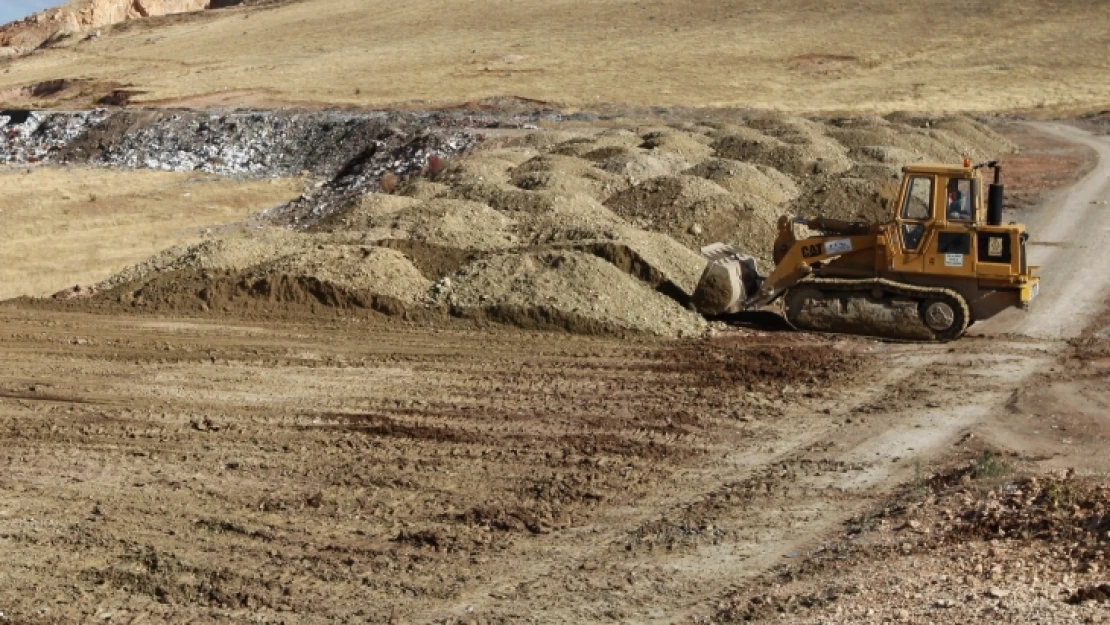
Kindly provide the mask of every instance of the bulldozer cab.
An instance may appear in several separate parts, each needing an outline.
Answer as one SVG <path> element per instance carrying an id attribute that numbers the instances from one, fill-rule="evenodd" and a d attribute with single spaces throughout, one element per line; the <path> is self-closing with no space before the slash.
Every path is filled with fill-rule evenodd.
<path id="1" fill-rule="evenodd" d="M 965 161 L 964 166 L 940 165 L 913 165 L 905 167 L 899 202 L 895 209 L 893 229 L 890 238 L 894 244 L 889 252 L 889 269 L 917 283 L 940 284 L 947 280 L 964 279 L 979 290 L 1011 286 L 1015 280 L 1031 276 L 1026 263 L 1025 245 L 1028 237 L 1022 224 L 1001 224 L 1001 186 L 995 207 L 983 194 L 984 186 L 980 169 Z"/>
<path id="2" fill-rule="evenodd" d="M 936 165 L 916 165 L 906 167 L 895 221 L 900 248 L 893 256 L 892 271 L 947 275 L 974 275 L 977 261 L 975 231 L 985 224 L 985 212 L 981 189 L 981 177 L 978 171 L 971 168 Z"/>

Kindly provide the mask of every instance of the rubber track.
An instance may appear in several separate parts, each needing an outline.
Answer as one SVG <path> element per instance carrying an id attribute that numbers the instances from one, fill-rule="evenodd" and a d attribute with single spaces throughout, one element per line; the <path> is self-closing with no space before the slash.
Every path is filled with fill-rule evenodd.
<path id="1" fill-rule="evenodd" d="M 941 287 L 927 287 L 908 284 L 881 278 L 857 279 L 822 278 L 811 277 L 801 281 L 791 289 L 802 287 L 811 287 L 823 292 L 843 292 L 847 291 L 868 292 L 879 286 L 884 292 L 904 296 L 920 302 L 936 298 L 944 298 L 961 306 L 963 323 L 958 332 L 949 338 L 934 338 L 932 342 L 944 342 L 956 339 L 963 335 L 970 324 L 970 311 L 965 299 L 955 291 Z M 903 337 L 896 337 L 877 335 L 869 335 L 892 340 L 907 340 Z M 794 320 L 787 318 L 788 323 L 796 327 Z"/>

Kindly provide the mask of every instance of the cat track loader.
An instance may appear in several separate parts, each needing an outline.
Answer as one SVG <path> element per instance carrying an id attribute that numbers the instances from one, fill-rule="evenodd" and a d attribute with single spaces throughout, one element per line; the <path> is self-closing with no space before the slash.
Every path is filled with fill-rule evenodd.
<path id="1" fill-rule="evenodd" d="M 1000 182 L 1001 168 L 996 161 L 973 165 L 968 159 L 961 165 L 906 165 L 898 199 L 892 206 L 892 220 L 882 223 L 854 222 L 820 218 L 780 217 L 772 254 L 775 268 L 766 276 L 759 275 L 755 260 L 724 244 L 711 244 L 701 251 L 709 262 L 693 295 L 694 308 L 711 317 L 756 310 L 778 302 L 787 321 L 797 329 L 922 341 L 948 341 L 960 337 L 970 325 L 1012 307 L 1025 308 L 1039 292 L 1039 278 L 1027 263 L 1026 246 L 1028 235 L 1023 224 L 1002 224 L 1003 187 Z M 994 180 L 985 191 L 981 170 L 993 167 Z M 800 239 L 796 230 L 801 226 L 809 231 Z"/>

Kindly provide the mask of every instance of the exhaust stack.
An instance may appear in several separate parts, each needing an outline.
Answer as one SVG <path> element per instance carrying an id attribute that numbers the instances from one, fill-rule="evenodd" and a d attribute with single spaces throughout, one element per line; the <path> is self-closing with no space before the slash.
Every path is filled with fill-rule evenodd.
<path id="1" fill-rule="evenodd" d="M 986 163 L 986 166 L 994 167 L 994 182 L 990 184 L 988 192 L 987 215 L 987 224 L 991 226 L 998 226 L 1002 224 L 1003 214 L 1004 192 L 1004 186 L 1000 183 L 1001 167 L 996 160 Z"/>

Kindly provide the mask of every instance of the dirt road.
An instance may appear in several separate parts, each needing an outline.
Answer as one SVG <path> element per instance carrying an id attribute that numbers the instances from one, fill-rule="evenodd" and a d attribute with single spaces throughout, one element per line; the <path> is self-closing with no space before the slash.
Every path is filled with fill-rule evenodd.
<path id="1" fill-rule="evenodd" d="M 1104 255 L 1096 199 L 1106 196 L 1109 144 L 1064 127 L 1044 130 L 1093 144 L 1104 156 L 1093 173 L 1030 218 L 1034 241 L 1083 243 L 1092 247 L 1035 246 L 1047 280 L 1041 298 L 1027 316 L 1000 321 L 953 345 L 928 346 L 790 334 L 728 332 L 707 341 L 675 343 L 633 342 L 473 327 L 413 328 L 395 320 L 321 318 L 292 323 L 213 317 L 188 319 L 78 314 L 14 305 L 0 306 L 0 546 L 7 560 L 0 570 L 0 618 L 12 622 L 482 622 L 680 622 L 729 620 L 721 602 L 759 575 L 815 549 L 850 518 L 963 447 L 986 439 L 1031 456 L 1049 449 L 1055 462 L 1071 462 L 1100 451 L 1100 439 L 1018 427 L 1035 423 L 1012 407 L 1015 395 L 1060 364 L 1073 329 L 1089 324 L 1109 281 L 1100 262 L 1074 262 L 1084 253 Z M 1061 297 L 1075 297 L 1080 311 L 1060 325 Z"/>
<path id="2" fill-rule="evenodd" d="M 1099 158 L 1087 175 L 1019 215 L 1032 232 L 1032 263 L 1042 265 L 1043 290 L 1029 312 L 1006 314 L 979 326 L 955 347 L 887 351 L 879 359 L 902 370 L 906 380 L 928 381 L 931 402 L 904 396 L 886 404 L 888 424 L 843 459 L 889 456 L 893 468 L 879 461 L 863 481 L 847 482 L 848 493 L 865 484 L 870 494 L 891 493 L 829 532 L 823 542 L 799 545 L 800 559 L 783 561 L 778 568 L 734 589 L 706 619 L 713 622 L 860 623 L 912 622 L 1104 623 L 1106 524 L 1085 522 L 1078 510 L 1099 510 L 1104 506 L 1110 463 L 1104 449 L 1110 436 L 1107 327 L 1106 228 L 1101 225 L 1110 189 L 1110 142 L 1067 125 L 1036 124 L 1036 131 L 1092 149 Z M 1004 530 L 992 511 L 1015 493 L 1014 516 L 1021 521 Z M 1039 481 L 1055 494 L 1038 501 Z M 1098 529 L 1084 548 L 1083 527 Z M 903 487 L 893 492 L 889 488 L 901 480 Z M 983 521 L 981 531 L 967 528 Z M 1033 475 L 1013 477 L 1015 470 Z"/>
<path id="3" fill-rule="evenodd" d="M 1100 163 L 1078 183 L 1059 192 L 1046 203 L 1043 209 L 1031 215 L 1027 225 L 1031 231 L 1030 263 L 1042 266 L 1043 285 L 1040 297 L 1027 315 L 1012 310 L 977 329 L 982 334 L 1008 333 L 1044 339 L 1069 339 L 1079 335 L 1102 309 L 1110 292 L 1110 281 L 1104 269 L 1110 264 L 1110 224 L 1105 223 L 1110 206 L 1110 139 L 1105 136 L 1095 136 L 1075 127 L 1062 124 L 1034 124 L 1038 130 L 1065 140 L 1084 145 L 1096 151 Z"/>

